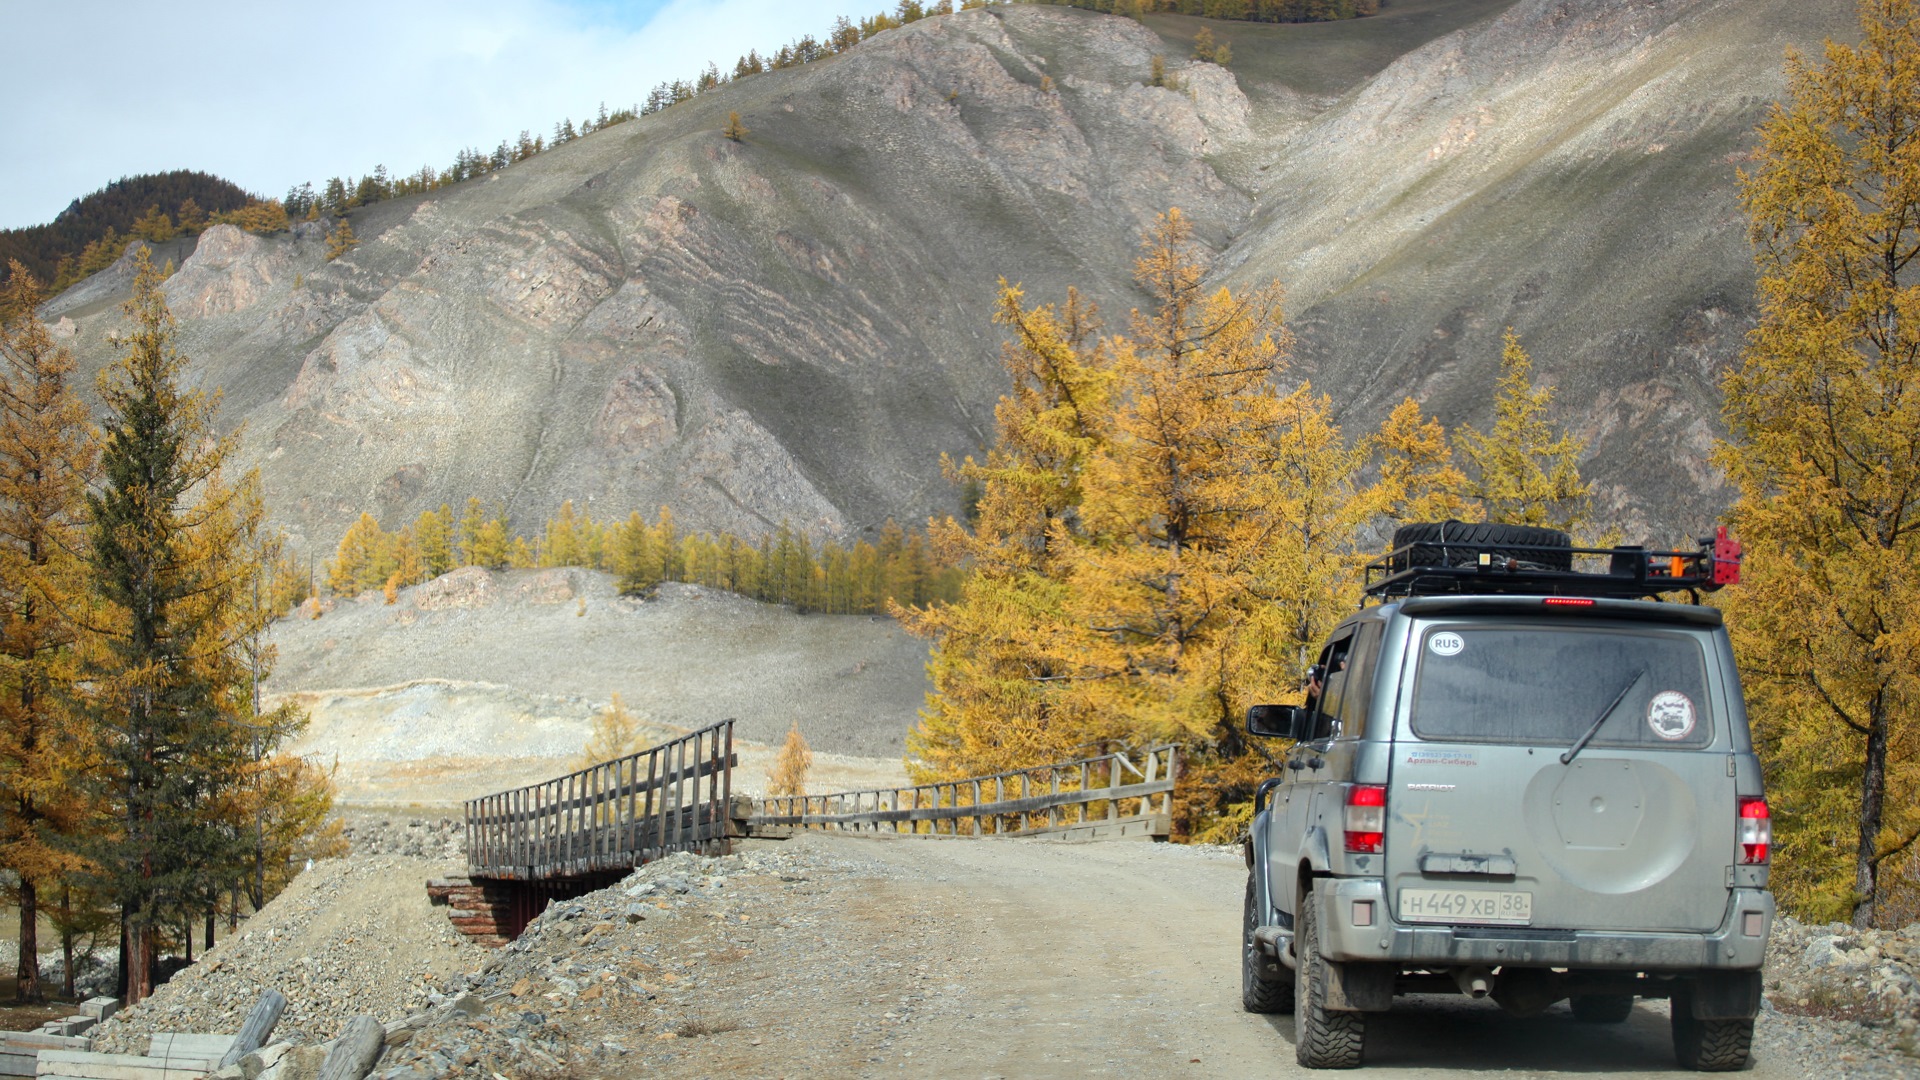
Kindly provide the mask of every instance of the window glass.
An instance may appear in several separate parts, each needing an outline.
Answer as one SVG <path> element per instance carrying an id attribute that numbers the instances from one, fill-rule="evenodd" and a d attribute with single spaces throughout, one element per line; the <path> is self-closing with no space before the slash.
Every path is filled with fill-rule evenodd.
<path id="1" fill-rule="evenodd" d="M 1347 683 L 1347 663 L 1352 640 L 1351 631 L 1347 630 L 1325 647 L 1318 662 L 1321 671 L 1322 691 L 1316 696 L 1311 696 L 1307 704 L 1314 714 L 1314 722 L 1310 741 L 1319 741 L 1331 737 L 1338 719 Z"/>
<path id="2" fill-rule="evenodd" d="M 1358 738 L 1364 736 L 1372 694 L 1373 674 L 1383 630 L 1381 623 L 1366 623 L 1355 634 L 1344 677 L 1344 684 L 1338 706 L 1338 735 L 1342 738 Z"/>
<path id="3" fill-rule="evenodd" d="M 1589 745 L 1696 748 L 1712 740 L 1711 709 L 1706 690 L 1705 657 L 1697 642 L 1684 634 L 1600 628 L 1529 626 L 1430 627 L 1421 634 L 1411 720 L 1414 733 L 1424 740 L 1507 742 L 1570 746 L 1606 714 Z"/>

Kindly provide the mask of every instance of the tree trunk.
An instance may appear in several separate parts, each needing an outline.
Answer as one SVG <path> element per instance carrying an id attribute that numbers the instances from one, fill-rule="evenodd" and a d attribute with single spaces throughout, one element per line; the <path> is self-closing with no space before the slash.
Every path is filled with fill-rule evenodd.
<path id="1" fill-rule="evenodd" d="M 217 918 L 217 907 L 210 907 L 205 915 L 204 938 L 204 949 L 209 951 L 215 947 L 216 922 Z"/>
<path id="2" fill-rule="evenodd" d="M 1872 928 L 1877 910 L 1877 844 L 1883 826 L 1887 755 L 1888 751 L 1887 720 L 1883 696 L 1876 696 L 1869 708 L 1869 727 L 1867 735 L 1860 803 L 1861 819 L 1856 857 L 1855 903 L 1850 924 L 1859 929 Z"/>
<path id="3" fill-rule="evenodd" d="M 132 1006 L 146 999 L 152 992 L 154 945 L 153 930 L 142 920 L 130 920 L 126 933 L 126 985 L 124 999 L 126 1005 Z"/>
<path id="4" fill-rule="evenodd" d="M 63 996 L 70 1000 L 75 998 L 74 941 L 73 922 L 71 908 L 70 887 L 63 883 L 61 887 L 59 910 L 60 914 L 61 942 L 63 958 Z"/>
<path id="5" fill-rule="evenodd" d="M 17 996 L 20 1001 L 29 1002 L 40 1000 L 37 935 L 37 891 L 34 882 L 22 877 L 18 889 L 18 902 L 20 919 L 18 941 L 19 954 L 17 968 Z"/>
<path id="6" fill-rule="evenodd" d="M 120 912 L 120 934 L 118 968 L 116 975 L 116 992 L 125 1003 L 130 982 L 129 977 L 129 959 L 130 945 L 128 929 L 128 916 L 124 909 Z"/>

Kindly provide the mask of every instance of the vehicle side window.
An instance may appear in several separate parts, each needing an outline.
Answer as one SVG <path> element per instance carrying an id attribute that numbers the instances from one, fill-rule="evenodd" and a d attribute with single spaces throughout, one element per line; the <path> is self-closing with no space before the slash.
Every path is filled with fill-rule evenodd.
<path id="1" fill-rule="evenodd" d="M 1317 696 L 1310 698 L 1308 704 L 1314 714 L 1314 722 L 1310 741 L 1317 742 L 1331 737 L 1335 734 L 1349 683 L 1348 660 L 1353 637 L 1348 633 L 1328 643 L 1319 660 L 1322 688 Z"/>
<path id="2" fill-rule="evenodd" d="M 1368 711 L 1372 696 L 1373 674 L 1383 633 L 1383 623 L 1363 624 L 1353 638 L 1346 669 L 1343 673 L 1344 683 L 1338 704 L 1336 736 L 1345 740 L 1363 737 L 1366 728 Z"/>

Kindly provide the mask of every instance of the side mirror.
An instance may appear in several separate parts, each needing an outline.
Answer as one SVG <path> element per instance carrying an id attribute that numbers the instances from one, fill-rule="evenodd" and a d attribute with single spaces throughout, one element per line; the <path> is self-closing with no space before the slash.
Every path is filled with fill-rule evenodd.
<path id="1" fill-rule="evenodd" d="M 1297 738 L 1295 731 L 1301 725 L 1308 722 L 1306 710 L 1299 706 L 1262 704 L 1249 707 L 1246 718 L 1246 730 L 1255 736 Z"/>

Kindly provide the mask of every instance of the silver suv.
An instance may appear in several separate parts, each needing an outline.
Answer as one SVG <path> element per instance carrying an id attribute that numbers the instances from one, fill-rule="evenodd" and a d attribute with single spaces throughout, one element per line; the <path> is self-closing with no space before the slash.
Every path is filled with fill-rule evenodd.
<path id="1" fill-rule="evenodd" d="M 1394 552 L 1368 567 L 1367 605 L 1336 628 L 1318 660 L 1305 706 L 1255 705 L 1246 718 L 1250 734 L 1294 739 L 1280 775 L 1261 784 L 1246 850 L 1249 868 L 1243 935 L 1243 1003 L 1250 1012 L 1295 1012 L 1297 1060 L 1308 1067 L 1354 1067 L 1362 1061 L 1367 1017 L 1407 993 L 1463 993 L 1529 1016 L 1567 999 L 1576 1021 L 1614 1024 L 1629 1017 L 1636 997 L 1670 999 L 1675 1052 L 1682 1066 L 1710 1071 L 1747 1066 L 1774 903 L 1768 889 L 1770 821 L 1736 670 L 1718 609 L 1698 605 L 1698 593 L 1738 581 L 1740 550 L 1723 529 L 1694 550 L 1577 549 L 1557 530 L 1451 523 L 1406 526 L 1394 535 Z M 1695 602 L 1655 602 L 1681 592 Z"/>

